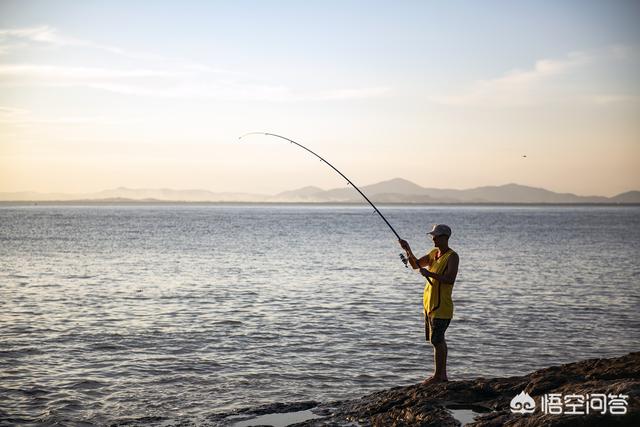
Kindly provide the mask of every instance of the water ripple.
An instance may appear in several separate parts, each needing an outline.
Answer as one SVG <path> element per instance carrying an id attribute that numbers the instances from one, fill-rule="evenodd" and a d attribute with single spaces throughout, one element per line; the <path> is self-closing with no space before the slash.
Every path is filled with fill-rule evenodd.
<path id="1" fill-rule="evenodd" d="M 3 267 L 0 276 L 0 393 L 3 397 L 0 418 L 11 424 L 40 423 L 55 425 L 154 424 L 170 423 L 176 416 L 194 420 L 213 412 L 273 402 L 304 399 L 323 401 L 356 397 L 372 390 L 420 381 L 432 368 L 431 348 L 425 343 L 421 313 L 422 279 L 398 263 L 396 242 L 368 210 L 357 207 L 248 207 L 184 206 L 18 207 L 4 206 L 0 208 L 0 258 Z M 452 245 L 461 255 L 461 270 L 454 292 L 457 312 L 447 333 L 451 378 L 521 374 L 540 367 L 591 357 L 613 356 L 637 349 L 640 338 L 637 315 L 639 303 L 640 209 L 621 207 L 413 207 L 384 209 L 386 216 L 410 241 L 416 252 L 426 252 L 431 245 L 423 236 L 430 223 L 447 222 L 453 227 Z M 617 247 L 616 256 L 606 256 L 612 247 Z M 606 226 L 609 233 L 592 233 Z"/>

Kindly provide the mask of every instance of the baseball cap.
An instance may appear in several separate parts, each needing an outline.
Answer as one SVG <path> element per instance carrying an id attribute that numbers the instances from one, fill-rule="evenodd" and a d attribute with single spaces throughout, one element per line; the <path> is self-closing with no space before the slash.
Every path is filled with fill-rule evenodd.
<path id="1" fill-rule="evenodd" d="M 452 232 L 451 233 L 451 229 L 448 225 L 442 224 L 435 224 L 433 227 L 432 231 L 431 231 L 426 234 L 429 234 L 433 236 L 444 235 L 450 237 Z"/>

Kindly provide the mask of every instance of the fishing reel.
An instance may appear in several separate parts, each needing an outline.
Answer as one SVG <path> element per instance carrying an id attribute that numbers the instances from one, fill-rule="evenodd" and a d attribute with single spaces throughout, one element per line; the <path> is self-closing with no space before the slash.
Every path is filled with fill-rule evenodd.
<path id="1" fill-rule="evenodd" d="M 405 256 L 404 254 L 400 253 L 399 256 L 402 262 L 404 263 L 406 269 L 407 267 L 408 269 L 408 260 Z"/>

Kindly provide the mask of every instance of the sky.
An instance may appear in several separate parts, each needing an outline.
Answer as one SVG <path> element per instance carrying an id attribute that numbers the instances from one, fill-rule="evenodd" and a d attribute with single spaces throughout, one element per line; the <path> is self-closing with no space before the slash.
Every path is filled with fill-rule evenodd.
<path id="1" fill-rule="evenodd" d="M 611 196 L 640 188 L 640 24 L 640 2 L 636 1 L 313 1 L 58 1 L 0 0 L 0 192 L 27 191 L 81 193 L 120 187 L 191 189 L 272 194 L 309 185 L 326 189 L 346 186 L 342 178 L 303 150 L 275 138 L 251 136 L 239 141 L 238 136 L 254 131 L 271 132 L 289 137 L 319 153 L 360 186 L 400 177 L 426 187 L 462 189 L 513 183 L 578 194 Z"/>

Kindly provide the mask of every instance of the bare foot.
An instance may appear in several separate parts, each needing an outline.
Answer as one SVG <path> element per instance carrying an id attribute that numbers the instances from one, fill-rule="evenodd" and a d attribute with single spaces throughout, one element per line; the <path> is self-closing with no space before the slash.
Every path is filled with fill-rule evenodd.
<path id="1" fill-rule="evenodd" d="M 436 377 L 432 376 L 428 378 L 423 381 L 422 384 L 427 384 L 431 383 L 434 379 Z"/>
<path id="2" fill-rule="evenodd" d="M 448 382 L 448 378 L 444 378 L 432 376 L 432 377 L 424 381 L 422 384 L 425 385 L 436 383 Z"/>

